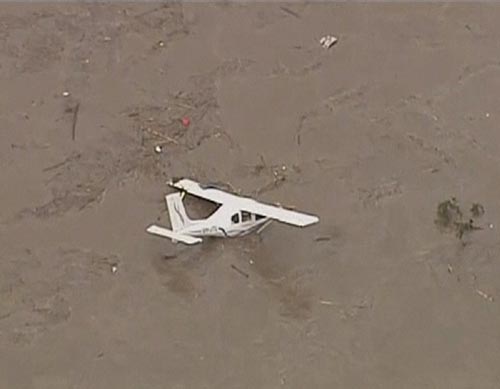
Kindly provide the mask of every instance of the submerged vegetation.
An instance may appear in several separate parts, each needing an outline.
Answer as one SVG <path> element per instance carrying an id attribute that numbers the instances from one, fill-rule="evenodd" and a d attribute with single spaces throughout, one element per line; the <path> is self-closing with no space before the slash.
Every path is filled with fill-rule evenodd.
<path id="1" fill-rule="evenodd" d="M 470 211 L 471 216 L 468 218 L 465 217 L 456 198 L 452 197 L 451 199 L 443 201 L 438 204 L 436 215 L 435 223 L 442 232 L 454 232 L 458 239 L 462 240 L 464 235 L 473 231 L 483 229 L 474 224 L 474 219 L 483 216 L 485 212 L 484 206 L 476 202 L 471 206 Z"/>

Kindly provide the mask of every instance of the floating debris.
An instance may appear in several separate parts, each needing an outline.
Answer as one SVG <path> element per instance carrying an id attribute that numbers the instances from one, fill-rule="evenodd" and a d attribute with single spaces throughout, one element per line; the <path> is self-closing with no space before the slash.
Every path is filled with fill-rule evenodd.
<path id="1" fill-rule="evenodd" d="M 249 278 L 249 274 L 245 272 L 236 266 L 237 265 L 231 264 L 231 268 L 237 272 L 241 275 L 245 277 L 245 278 Z"/>
<path id="2" fill-rule="evenodd" d="M 300 15 L 297 13 L 293 11 L 289 8 L 282 6 L 279 8 L 286 13 L 295 17 L 296 18 L 300 19 Z"/>
<path id="3" fill-rule="evenodd" d="M 474 223 L 473 219 L 469 219 L 469 221 L 467 222 L 457 222 L 456 225 L 456 233 L 458 238 L 461 239 L 466 232 L 470 232 L 474 230 L 480 230 L 483 228 L 474 225 Z"/>
<path id="4" fill-rule="evenodd" d="M 331 236 L 318 236 L 314 238 L 314 241 L 318 242 L 325 241 L 330 241 L 332 239 Z"/>
<path id="5" fill-rule="evenodd" d="M 187 128 L 188 126 L 189 128 L 190 123 L 190 119 L 187 117 L 183 117 L 181 121 L 183 126 Z"/>
<path id="6" fill-rule="evenodd" d="M 115 262 L 113 265 L 112 263 L 110 269 L 112 274 L 118 273 L 117 272 L 118 270 L 118 266 Z"/>
<path id="7" fill-rule="evenodd" d="M 485 299 L 491 302 L 495 301 L 494 300 L 494 298 L 490 295 L 478 289 L 476 289 L 476 293 Z"/>
<path id="8" fill-rule="evenodd" d="M 76 127 L 78 118 L 78 114 L 80 106 L 80 103 L 77 103 L 77 104 L 73 109 L 72 130 L 72 140 L 74 141 L 76 138 Z"/>
<path id="9" fill-rule="evenodd" d="M 327 49 L 334 45 L 338 40 L 336 37 L 330 35 L 326 35 L 328 36 L 325 36 L 320 39 L 320 43 L 323 47 Z"/>
<path id="10" fill-rule="evenodd" d="M 155 146 L 154 151 L 158 154 L 162 153 L 162 151 L 163 151 L 161 146 L 160 145 L 156 145 L 158 146 Z"/>
<path id="11" fill-rule="evenodd" d="M 66 91 L 65 90 L 62 94 L 63 97 L 69 97 L 70 96 L 70 92 Z"/>

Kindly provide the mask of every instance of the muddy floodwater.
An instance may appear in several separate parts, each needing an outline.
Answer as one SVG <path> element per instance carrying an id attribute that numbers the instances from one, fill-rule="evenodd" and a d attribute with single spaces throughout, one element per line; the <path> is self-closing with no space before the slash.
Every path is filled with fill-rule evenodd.
<path id="1" fill-rule="evenodd" d="M 500 211 L 500 130 L 500 4 L 432 4 L 178 3 L 104 4 L 0 4 L 0 389 L 271 388 L 412 388 L 495 389 L 500 387 Z M 320 223 L 304 229 L 273 223 L 262 235 L 223 240 L 210 239 L 195 247 L 177 245 L 144 232 L 149 223 L 170 226 L 163 196 L 170 192 L 165 183 L 172 177 L 190 177 L 202 182 L 221 182 L 236 192 L 319 215 Z M 211 205 L 188 198 L 186 203 L 189 215 L 208 215 Z M 322 47 L 319 40 L 328 34 L 338 39 L 330 48 Z"/>

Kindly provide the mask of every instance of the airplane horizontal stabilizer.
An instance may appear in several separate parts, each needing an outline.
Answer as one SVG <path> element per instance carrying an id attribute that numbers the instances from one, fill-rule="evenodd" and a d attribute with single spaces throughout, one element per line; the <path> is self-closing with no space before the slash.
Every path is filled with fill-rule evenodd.
<path id="1" fill-rule="evenodd" d="M 155 225 L 151 225 L 145 230 L 152 234 L 171 239 L 174 243 L 178 241 L 190 245 L 196 244 L 202 242 L 201 238 L 191 236 L 178 233 L 162 227 Z"/>

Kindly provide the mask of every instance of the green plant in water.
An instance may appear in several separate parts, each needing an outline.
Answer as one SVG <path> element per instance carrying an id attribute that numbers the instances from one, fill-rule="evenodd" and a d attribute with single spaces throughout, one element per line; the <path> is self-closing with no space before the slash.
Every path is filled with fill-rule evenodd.
<path id="1" fill-rule="evenodd" d="M 470 210 L 472 216 L 477 218 L 483 216 L 485 212 L 484 206 L 482 204 L 478 203 L 473 203 L 473 204 Z"/>
<path id="2" fill-rule="evenodd" d="M 474 225 L 473 219 L 471 219 L 467 222 L 459 222 L 455 223 L 456 234 L 457 238 L 461 240 L 466 232 L 467 233 L 468 233 L 475 230 L 480 230 L 483 228 Z"/>
<path id="3" fill-rule="evenodd" d="M 481 217 L 485 211 L 482 205 L 478 203 L 473 204 L 470 210 L 472 217 L 468 221 L 464 221 L 463 213 L 456 198 L 452 197 L 451 199 L 439 203 L 437 209 L 435 223 L 441 230 L 448 232 L 455 232 L 458 239 L 462 240 L 465 234 L 477 230 L 481 230 L 482 228 L 475 225 L 473 218 Z"/>
<path id="4" fill-rule="evenodd" d="M 449 230 L 455 227 L 455 223 L 456 223 L 461 221 L 463 216 L 460 208 L 458 202 L 454 196 L 449 200 L 447 200 L 440 203 L 438 205 L 436 216 L 435 223 L 438 227 L 445 230 Z"/>

